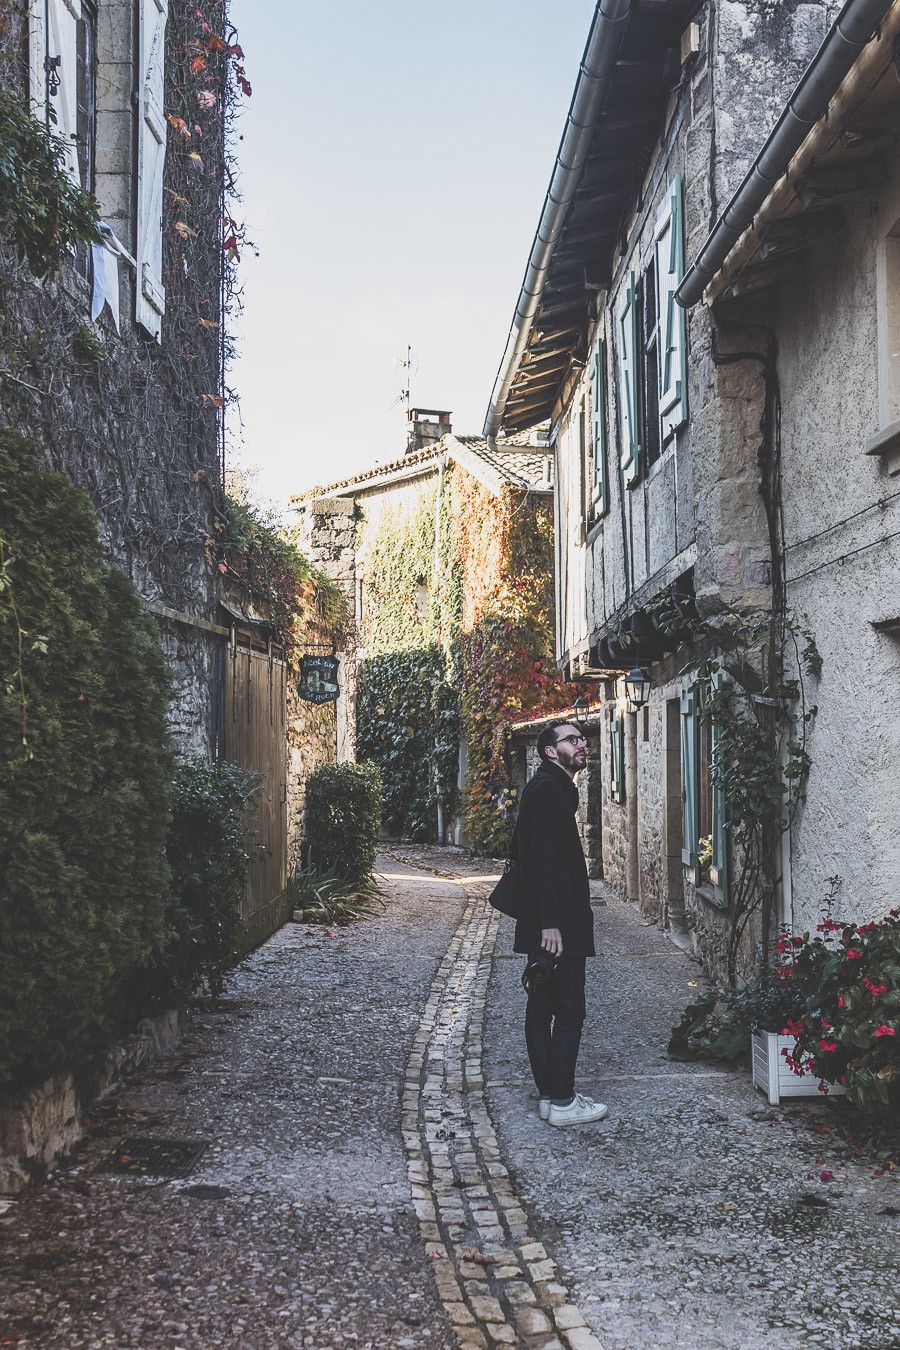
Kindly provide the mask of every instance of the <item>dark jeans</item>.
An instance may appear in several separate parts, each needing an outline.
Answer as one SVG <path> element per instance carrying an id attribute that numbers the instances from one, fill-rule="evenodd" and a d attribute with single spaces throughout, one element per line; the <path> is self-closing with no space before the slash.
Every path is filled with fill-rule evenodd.
<path id="1" fill-rule="evenodd" d="M 528 996 L 525 1023 L 526 1042 L 532 1070 L 540 1096 L 560 1101 L 568 1100 L 574 1095 L 575 1073 L 585 1013 L 585 958 L 562 956 L 553 975 L 540 992 Z"/>

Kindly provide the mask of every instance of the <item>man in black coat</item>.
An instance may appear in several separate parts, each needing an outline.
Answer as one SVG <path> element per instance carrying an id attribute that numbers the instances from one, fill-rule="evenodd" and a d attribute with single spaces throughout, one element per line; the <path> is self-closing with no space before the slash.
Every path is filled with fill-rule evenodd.
<path id="1" fill-rule="evenodd" d="M 589 880 L 576 819 L 579 798 L 573 777 L 586 765 L 586 740 L 576 725 L 559 720 L 541 731 L 537 744 L 541 764 L 522 792 L 516 834 L 518 861 L 522 886 L 514 949 L 531 957 L 541 950 L 557 960 L 551 977 L 528 996 L 525 1027 L 528 1054 L 540 1097 L 540 1118 L 558 1127 L 598 1121 L 607 1115 L 607 1107 L 575 1092 L 575 1071 L 585 1013 L 585 958 L 595 955 Z"/>

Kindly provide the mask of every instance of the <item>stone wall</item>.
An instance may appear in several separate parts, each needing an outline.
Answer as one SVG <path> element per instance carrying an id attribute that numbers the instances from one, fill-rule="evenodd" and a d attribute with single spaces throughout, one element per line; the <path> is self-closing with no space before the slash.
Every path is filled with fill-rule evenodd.
<path id="1" fill-rule="evenodd" d="M 288 829 L 288 875 L 299 868 L 304 829 L 306 783 L 311 773 L 321 764 L 337 762 L 337 717 L 335 704 L 317 705 L 300 698 L 297 692 L 300 668 L 294 663 L 289 667 L 287 691 L 288 783 L 287 794 Z M 318 636 L 313 628 L 311 636 Z"/>
<path id="2" fill-rule="evenodd" d="M 202 395 L 217 392 L 219 365 L 218 309 L 222 259 L 218 234 L 193 240 L 197 266 L 169 295 L 160 344 L 135 323 L 135 273 L 124 257 L 118 260 L 121 334 L 116 332 L 108 306 L 92 324 L 88 260 L 84 249 L 53 278 L 38 280 L 4 243 L 0 248 L 0 421 L 32 439 L 48 466 L 62 472 L 86 492 L 98 517 L 107 556 L 128 574 L 143 598 L 208 622 L 216 619 L 217 578 L 205 555 L 221 473 L 216 410 L 204 405 Z M 101 212 L 132 252 L 134 221 L 131 141 L 119 122 L 131 128 L 133 6 L 117 2 L 103 7 L 98 30 L 100 77 L 98 82 L 97 189 Z M 213 751 L 218 691 L 215 672 L 221 639 L 192 625 L 155 617 L 173 676 L 172 727 L 179 750 L 209 755 Z M 0 46 L 4 82 L 26 96 L 28 6 L 24 0 L 16 0 L 4 9 Z M 218 149 L 212 136 L 203 151 L 208 175 L 216 172 Z M 211 330 L 197 323 L 197 312 L 209 317 Z M 179 41 L 170 15 L 170 48 Z"/>
<path id="3" fill-rule="evenodd" d="M 299 866 L 303 836 L 306 781 L 319 764 L 352 761 L 355 757 L 356 650 L 354 623 L 338 646 L 340 695 L 336 703 L 316 705 L 298 697 L 299 662 L 304 650 L 323 653 L 332 647 L 332 634 L 312 612 L 300 624 L 303 634 L 288 679 L 287 708 L 288 754 L 288 873 Z M 340 586 L 352 617 L 355 611 L 356 570 L 355 566 L 356 520 L 353 501 L 341 498 L 320 498 L 298 505 L 299 547 L 311 563 Z"/>
<path id="4" fill-rule="evenodd" d="M 80 1074 L 63 1073 L 24 1093 L 0 1095 L 0 1194 L 19 1194 L 71 1153 L 84 1134 L 83 1117 L 90 1103 L 113 1091 L 128 1077 L 158 1060 L 171 1055 L 179 1042 L 186 1014 L 171 1010 L 140 1021 L 135 1033 L 109 1051 L 95 1067 Z"/>

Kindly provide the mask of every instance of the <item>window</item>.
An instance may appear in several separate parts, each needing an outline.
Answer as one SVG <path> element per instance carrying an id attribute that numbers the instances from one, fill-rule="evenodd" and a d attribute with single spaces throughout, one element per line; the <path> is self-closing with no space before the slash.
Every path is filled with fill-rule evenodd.
<path id="1" fill-rule="evenodd" d="M 624 287 L 617 314 L 617 339 L 619 382 L 619 398 L 622 416 L 620 462 L 626 486 L 632 486 L 638 481 L 640 474 L 640 446 L 638 436 L 637 355 L 637 299 L 635 279 L 632 273 Z"/>
<path id="2" fill-rule="evenodd" d="M 606 418 L 607 396 L 607 353 L 605 337 L 601 336 L 595 346 L 591 369 L 592 443 L 592 500 L 593 514 L 599 518 L 609 511 L 609 495 L 607 457 L 607 427 Z"/>
<path id="3" fill-rule="evenodd" d="M 643 457 L 643 469 L 649 469 L 659 458 L 661 447 L 659 404 L 659 326 L 656 263 L 652 256 L 637 286 L 637 319 L 639 331 L 638 355 L 639 367 L 637 382 L 638 402 L 638 437 Z"/>
<path id="4" fill-rule="evenodd" d="M 698 869 L 700 840 L 709 840 L 711 844 L 710 880 L 723 900 L 727 899 L 728 881 L 728 844 L 725 793 L 724 788 L 716 783 L 715 767 L 719 753 L 715 724 L 700 716 L 697 690 L 693 687 L 683 690 L 681 697 L 682 821 L 682 862 L 692 868 Z"/>
<path id="5" fill-rule="evenodd" d="M 624 737 L 624 714 L 619 706 L 615 705 L 610 709 L 610 745 L 611 767 L 611 792 L 612 800 L 618 803 L 625 803 Z"/>
<path id="6" fill-rule="evenodd" d="M 81 16 L 76 25 L 76 125 L 79 178 L 82 188 L 89 192 L 94 192 L 95 164 L 96 66 L 96 27 L 97 19 L 95 7 L 83 0 L 81 8 Z"/>

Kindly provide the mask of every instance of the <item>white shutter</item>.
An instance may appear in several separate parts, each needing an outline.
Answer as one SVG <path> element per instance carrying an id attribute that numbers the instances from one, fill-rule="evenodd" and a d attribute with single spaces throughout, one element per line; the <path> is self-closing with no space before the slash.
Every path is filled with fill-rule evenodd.
<path id="1" fill-rule="evenodd" d="M 620 450 L 620 461 L 626 485 L 630 485 L 637 481 L 640 469 L 640 448 L 638 443 L 637 366 L 637 329 L 636 292 L 634 275 L 630 274 L 624 289 L 618 312 L 618 355 L 620 399 L 622 414 L 622 444 Z"/>
<path id="2" fill-rule="evenodd" d="M 47 0 L 46 11 L 49 29 L 45 28 L 45 0 L 31 0 L 29 16 L 29 71 L 30 93 L 33 116 L 48 124 L 66 142 L 65 169 L 70 178 L 80 187 L 80 178 L 76 145 L 73 139 L 77 132 L 77 24 L 81 15 L 80 0 Z M 47 59 L 56 62 L 53 69 L 54 81 L 58 80 L 58 90 L 48 98 Z"/>
<path id="3" fill-rule="evenodd" d="M 684 273 L 684 232 L 682 184 L 678 176 L 673 182 L 657 216 L 655 235 L 658 312 L 660 324 L 660 414 L 662 440 L 667 440 L 677 428 L 687 420 L 686 355 L 686 335 L 685 310 L 675 301 L 675 293 Z"/>
<path id="4" fill-rule="evenodd" d="M 162 276 L 162 237 L 163 181 L 166 140 L 164 109 L 165 29 L 168 9 L 167 0 L 139 0 L 138 116 L 137 213 L 137 248 L 136 321 L 160 341 L 161 321 L 165 306 Z"/>

